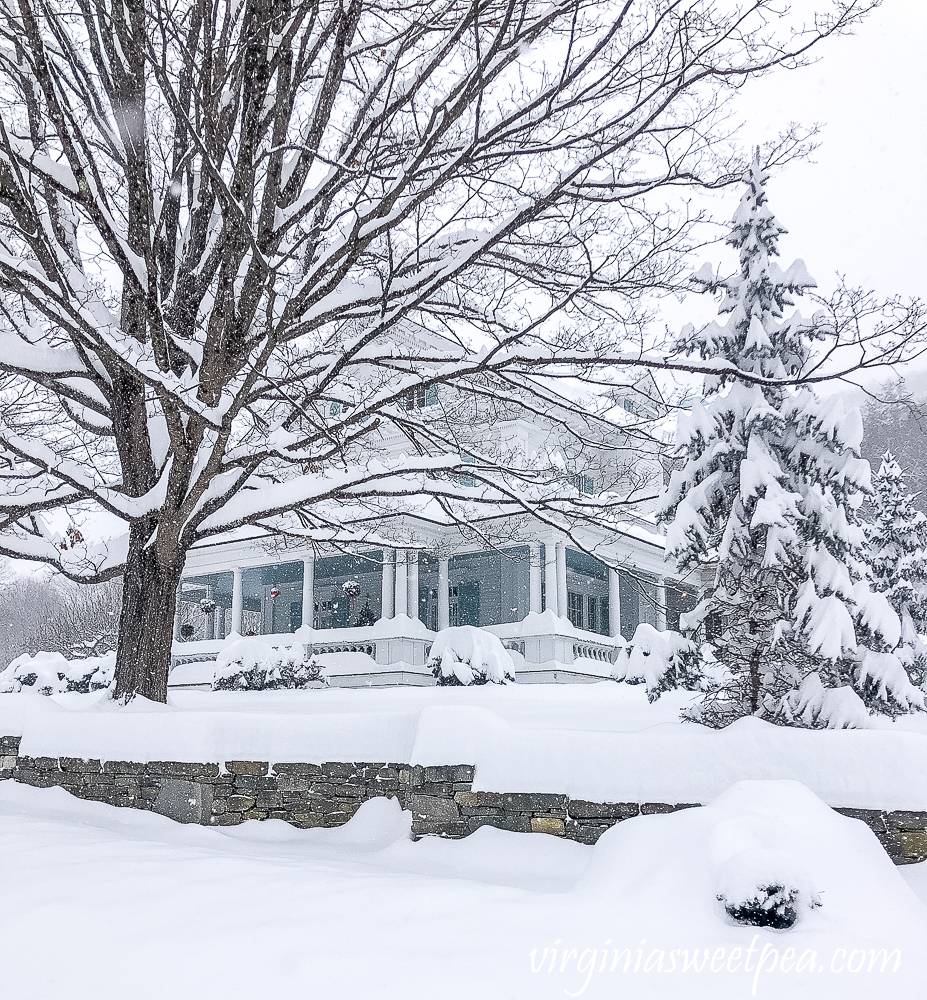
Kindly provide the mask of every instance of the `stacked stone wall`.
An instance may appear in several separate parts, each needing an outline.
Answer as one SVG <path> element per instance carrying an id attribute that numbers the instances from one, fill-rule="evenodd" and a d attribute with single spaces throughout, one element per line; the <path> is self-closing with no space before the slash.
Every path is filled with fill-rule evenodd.
<path id="1" fill-rule="evenodd" d="M 0 777 L 39 787 L 60 787 L 79 797 L 118 806 L 154 811 L 180 822 L 229 827 L 250 820 L 279 819 L 301 828 L 336 827 L 346 823 L 365 801 L 384 796 L 397 798 L 402 809 L 411 810 L 413 839 L 434 835 L 457 840 L 485 826 L 523 833 L 544 833 L 593 845 L 605 830 L 633 816 L 672 812 L 695 807 L 700 803 L 597 802 L 556 794 L 473 791 L 475 768 L 467 763 L 426 767 L 393 762 L 304 762 L 226 761 L 223 768 L 217 763 L 154 761 L 146 763 L 65 757 L 32 757 L 19 754 L 19 737 L 0 736 Z M 842 809 L 836 811 L 867 823 L 897 865 L 927 860 L 927 812 Z"/>

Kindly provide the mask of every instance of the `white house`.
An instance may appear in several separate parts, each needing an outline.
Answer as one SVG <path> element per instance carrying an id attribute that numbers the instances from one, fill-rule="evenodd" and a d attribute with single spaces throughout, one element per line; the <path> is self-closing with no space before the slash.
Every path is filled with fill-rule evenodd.
<path id="1" fill-rule="evenodd" d="M 455 625 L 471 624 L 492 630 L 513 653 L 519 681 L 585 681 L 608 676 L 619 645 L 644 621 L 663 628 L 687 606 L 685 593 L 666 584 L 663 540 L 644 501 L 616 530 L 577 524 L 567 530 L 542 526 L 525 516 L 500 516 L 491 510 L 463 523 L 441 518 L 435 509 L 400 515 L 389 522 L 390 544 L 343 546 L 286 542 L 255 533 L 216 545 L 200 544 L 188 555 L 175 624 L 174 664 L 210 659 L 231 632 L 266 637 L 273 645 L 301 641 L 327 664 L 333 683 L 345 685 L 431 684 L 426 657 L 436 630 Z M 658 460 L 630 438 L 630 430 L 649 393 L 630 389 L 624 402 L 629 431 L 613 421 L 609 447 L 588 446 L 588 434 L 568 432 L 569 420 L 547 420 L 514 399 L 506 399 L 490 423 L 477 430 L 454 409 L 456 424 L 448 430 L 449 393 L 421 386 L 408 392 L 405 409 L 444 427 L 446 440 L 478 452 L 488 434 L 497 453 L 558 452 L 566 481 L 580 499 L 594 504 L 597 494 L 618 489 L 653 496 L 663 477 Z M 409 445 L 401 433 L 391 428 L 375 431 L 373 448 L 398 449 Z M 457 474 L 456 483 L 480 493 L 475 479 Z M 552 413 L 564 401 L 549 396 Z"/>

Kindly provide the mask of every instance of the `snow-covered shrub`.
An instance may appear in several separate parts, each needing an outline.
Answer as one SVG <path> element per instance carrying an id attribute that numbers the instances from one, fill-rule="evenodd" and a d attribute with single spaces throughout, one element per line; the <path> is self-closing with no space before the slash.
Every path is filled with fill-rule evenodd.
<path id="1" fill-rule="evenodd" d="M 483 684 L 490 682 L 502 684 L 514 679 L 515 667 L 511 656 L 497 636 L 483 629 L 472 626 L 459 626 L 442 630 L 437 634 L 431 649 L 428 665 L 437 679 L 439 685 L 460 685 Z"/>
<path id="2" fill-rule="evenodd" d="M 782 929 L 790 928 L 798 918 L 800 906 L 805 906 L 813 909 L 822 905 L 819 895 L 815 892 L 807 875 L 797 864 L 795 858 L 787 852 L 758 848 L 751 848 L 738 853 L 726 863 L 720 875 L 717 898 L 724 906 L 726 913 L 738 923 L 755 926 Z"/>
<path id="3" fill-rule="evenodd" d="M 848 685 L 835 688 L 825 688 L 818 674 L 813 672 L 803 680 L 799 690 L 790 703 L 793 717 L 809 728 L 852 729 L 870 727 L 871 716 L 865 704 L 853 688 Z"/>
<path id="4" fill-rule="evenodd" d="M 276 649 L 256 638 L 247 637 L 234 639 L 226 645 L 217 658 L 212 690 L 271 690 L 304 688 L 320 683 L 328 682 L 323 668 L 311 658 L 307 660 L 302 645 L 298 643 Z"/>
<path id="5" fill-rule="evenodd" d="M 679 634 L 669 630 L 659 631 L 647 622 L 638 626 L 630 643 L 620 649 L 618 657 L 613 667 L 612 675 L 616 680 L 636 684 L 645 683 L 649 701 L 653 701 L 665 690 L 678 687 L 693 689 L 697 687 L 699 674 L 698 667 L 698 649 L 695 643 Z"/>
<path id="6" fill-rule="evenodd" d="M 115 668 L 115 652 L 100 656 L 68 661 L 63 655 L 57 652 L 40 652 L 33 655 L 25 654 L 16 658 L 0 674 L 0 693 L 17 693 L 26 688 L 47 696 L 69 692 L 85 693 L 110 688 L 114 682 Z"/>

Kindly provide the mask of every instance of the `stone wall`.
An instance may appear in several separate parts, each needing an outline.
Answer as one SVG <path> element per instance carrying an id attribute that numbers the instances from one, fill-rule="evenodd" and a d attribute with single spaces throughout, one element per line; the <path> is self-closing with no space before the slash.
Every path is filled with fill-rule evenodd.
<path id="1" fill-rule="evenodd" d="M 280 819 L 301 828 L 336 827 L 348 821 L 364 801 L 381 796 L 397 797 L 401 807 L 412 811 L 412 838 L 430 835 L 461 839 L 484 825 L 517 832 L 545 833 L 592 845 L 608 828 L 632 816 L 671 812 L 696 807 L 700 803 L 601 803 L 555 794 L 472 791 L 475 767 L 465 764 L 428 767 L 376 762 L 274 763 L 259 761 L 227 761 L 223 770 L 218 764 L 165 761 L 142 763 L 62 757 L 32 757 L 19 755 L 19 737 L 0 737 L 0 777 L 39 787 L 61 787 L 79 797 L 119 806 L 151 810 L 181 822 L 220 826 L 236 825 L 247 819 Z M 927 861 L 927 812 L 844 809 L 836 811 L 861 820 L 872 829 L 896 865 Z"/>

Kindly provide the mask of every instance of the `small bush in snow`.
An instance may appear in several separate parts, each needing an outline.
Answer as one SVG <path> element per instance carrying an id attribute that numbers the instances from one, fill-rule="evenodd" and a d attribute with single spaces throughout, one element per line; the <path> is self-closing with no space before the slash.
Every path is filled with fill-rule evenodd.
<path id="1" fill-rule="evenodd" d="M 311 659 L 307 660 L 302 645 L 296 642 L 293 646 L 276 649 L 256 638 L 239 638 L 229 643 L 221 652 L 217 658 L 212 690 L 265 690 L 298 689 L 328 683 L 322 667 Z"/>
<path id="2" fill-rule="evenodd" d="M 62 654 L 55 652 L 39 652 L 34 655 L 25 654 L 16 658 L 0 674 L 0 693 L 18 693 L 25 689 L 47 696 L 70 692 L 86 693 L 110 688 L 114 683 L 115 663 L 115 652 L 100 656 L 68 661 Z"/>
<path id="3" fill-rule="evenodd" d="M 775 929 L 786 929 L 793 925 L 797 917 L 797 912 L 794 905 L 798 897 L 796 890 L 778 884 L 757 887 L 757 893 L 750 899 L 734 903 L 728 901 L 722 896 L 717 897 L 724 902 L 727 914 L 738 923 L 761 927 L 771 927 Z"/>
<path id="4" fill-rule="evenodd" d="M 428 665 L 436 678 L 439 685 L 476 685 L 491 682 L 500 684 L 514 680 L 515 667 L 511 656 L 496 635 L 474 626 L 459 626 L 439 631 L 431 648 Z"/>
<path id="5" fill-rule="evenodd" d="M 617 680 L 635 684 L 645 683 L 649 701 L 654 701 L 661 693 L 672 688 L 696 689 L 700 676 L 698 648 L 695 643 L 672 631 L 659 631 L 649 624 L 643 623 L 638 626 L 630 643 L 621 649 L 613 667 L 612 676 Z"/>
<path id="6" fill-rule="evenodd" d="M 722 872 L 717 899 L 723 904 L 727 915 L 740 924 L 786 930 L 798 919 L 800 905 L 804 905 L 812 909 L 822 905 L 820 898 L 810 887 L 810 880 L 793 856 L 787 852 L 760 848 L 749 848 L 737 854 L 727 862 Z"/>

